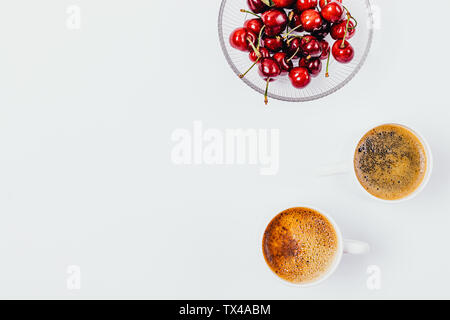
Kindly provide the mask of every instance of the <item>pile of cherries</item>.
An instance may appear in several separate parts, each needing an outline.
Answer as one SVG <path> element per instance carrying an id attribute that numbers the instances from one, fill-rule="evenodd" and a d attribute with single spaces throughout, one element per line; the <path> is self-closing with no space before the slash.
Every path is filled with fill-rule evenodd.
<path id="1" fill-rule="evenodd" d="M 354 57 L 354 50 L 348 40 L 352 38 L 356 31 L 357 23 L 346 7 L 342 4 L 342 0 L 247 0 L 250 11 L 244 9 L 240 11 L 256 17 L 246 21 L 243 27 L 233 31 L 229 40 L 232 47 L 242 51 L 249 52 L 249 58 L 253 63 L 249 69 L 239 77 L 242 78 L 257 64 L 259 73 L 266 82 L 265 103 L 268 103 L 267 95 L 270 82 L 275 80 L 280 76 L 288 75 L 293 86 L 300 89 L 304 88 L 309 85 L 312 77 L 316 77 L 322 72 L 322 60 L 327 60 L 326 77 L 329 77 L 328 70 L 331 54 L 338 63 L 350 63 Z M 325 39 L 329 34 L 335 41 L 332 47 Z"/>

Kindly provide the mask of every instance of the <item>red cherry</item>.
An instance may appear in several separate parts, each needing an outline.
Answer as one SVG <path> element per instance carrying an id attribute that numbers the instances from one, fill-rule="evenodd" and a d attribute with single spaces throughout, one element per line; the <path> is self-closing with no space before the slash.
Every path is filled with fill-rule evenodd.
<path id="1" fill-rule="evenodd" d="M 239 50 L 244 51 L 248 51 L 252 49 L 252 45 L 255 45 L 257 40 L 257 36 L 253 33 L 249 31 L 245 28 L 239 28 L 235 30 L 234 30 L 230 36 L 229 40 L 232 47 Z"/>
<path id="2" fill-rule="evenodd" d="M 304 11 L 310 9 L 316 8 L 318 4 L 318 0 L 297 0 L 296 7 L 297 10 L 300 11 Z"/>
<path id="3" fill-rule="evenodd" d="M 283 52 L 279 52 L 273 55 L 273 59 L 278 63 L 281 69 L 282 73 L 283 74 L 289 72 L 293 67 L 293 63 L 291 59 L 290 61 L 290 57 L 287 56 L 286 53 Z"/>
<path id="4" fill-rule="evenodd" d="M 260 0 L 247 0 L 248 5 L 251 10 L 255 13 L 262 13 L 269 9 L 269 7 Z"/>
<path id="5" fill-rule="evenodd" d="M 312 77 L 317 77 L 320 73 L 322 70 L 322 63 L 320 59 L 316 58 L 309 59 L 305 58 L 302 58 L 299 62 L 299 67 L 302 67 L 307 68 L 310 73 Z"/>
<path id="6" fill-rule="evenodd" d="M 317 29 L 321 26 L 323 21 L 321 16 L 320 13 L 315 10 L 311 9 L 304 11 L 301 15 L 301 22 L 305 31 L 311 32 Z"/>
<path id="7" fill-rule="evenodd" d="M 334 44 L 332 48 L 332 52 L 333 56 L 338 62 L 346 64 L 352 61 L 354 57 L 354 50 L 350 43 L 349 42 L 345 40 L 337 40 Z"/>
<path id="8" fill-rule="evenodd" d="M 336 1 L 342 3 L 342 0 L 320 0 L 319 3 L 320 8 L 322 8 L 326 6 L 326 5 L 332 1 Z"/>
<path id="9" fill-rule="evenodd" d="M 244 24 L 244 26 L 247 30 L 252 32 L 258 36 L 263 26 L 263 23 L 261 19 L 250 19 L 252 20 L 247 20 Z"/>
<path id="10" fill-rule="evenodd" d="M 280 27 L 265 27 L 264 32 L 268 37 L 274 37 L 279 35 L 283 32 L 284 28 Z"/>
<path id="11" fill-rule="evenodd" d="M 265 98 L 264 102 L 265 102 L 266 106 L 268 102 L 268 92 L 269 84 L 270 82 L 275 80 L 281 73 L 281 68 L 276 60 L 272 58 L 264 58 L 260 61 L 259 68 L 259 73 L 266 81 L 266 88 L 264 96 Z"/>
<path id="12" fill-rule="evenodd" d="M 287 44 L 286 52 L 288 56 L 293 57 L 293 59 L 298 58 L 302 55 L 301 43 L 301 39 L 299 38 L 292 38 L 294 39 L 290 39 Z"/>
<path id="13" fill-rule="evenodd" d="M 311 77 L 307 69 L 303 67 L 297 67 L 292 69 L 289 73 L 289 77 L 293 86 L 300 89 L 306 87 L 311 81 Z"/>
<path id="14" fill-rule="evenodd" d="M 316 38 L 321 39 L 325 38 L 330 33 L 331 25 L 330 23 L 324 20 L 321 26 L 313 31 L 311 34 L 316 37 Z"/>
<path id="15" fill-rule="evenodd" d="M 327 21 L 332 23 L 336 23 L 342 20 L 343 18 L 344 12 L 344 8 L 342 4 L 338 2 L 334 1 L 329 3 L 322 9 L 321 13 L 323 18 Z"/>
<path id="16" fill-rule="evenodd" d="M 260 58 L 263 58 L 270 57 L 270 54 L 267 48 L 261 47 L 260 46 L 259 51 L 261 57 Z M 256 62 L 258 59 L 259 58 L 257 54 L 256 51 L 252 50 L 249 55 L 249 57 L 252 62 Z"/>
<path id="17" fill-rule="evenodd" d="M 325 40 L 320 40 L 320 42 L 322 49 L 322 55 L 320 57 L 321 60 L 325 60 L 328 59 L 330 48 L 329 43 Z"/>
<path id="18" fill-rule="evenodd" d="M 278 77 L 281 73 L 281 69 L 277 61 L 272 58 L 262 58 L 259 64 L 259 74 L 265 79 L 269 78 L 273 79 Z"/>
<path id="19" fill-rule="evenodd" d="M 272 0 L 274 7 L 281 8 L 289 8 L 294 4 L 296 0 Z"/>
<path id="20" fill-rule="evenodd" d="M 261 17 L 266 28 L 281 28 L 280 32 L 284 30 L 286 27 L 288 22 L 288 18 L 284 10 L 276 9 L 271 9 L 263 13 Z"/>
<path id="21" fill-rule="evenodd" d="M 268 49 L 271 53 L 277 52 L 283 49 L 284 45 L 284 41 L 283 40 L 280 36 L 275 36 L 277 37 L 268 37 L 264 38 L 263 43 L 264 47 Z"/>
<path id="22" fill-rule="evenodd" d="M 350 19 L 349 23 L 348 19 L 347 19 L 335 24 L 331 27 L 331 37 L 335 40 L 342 39 L 346 38 L 347 40 L 352 38 L 354 35 L 356 31 L 355 24 Z M 345 36 L 347 28 L 347 22 L 348 22 L 348 30 L 347 35 Z"/>
<path id="23" fill-rule="evenodd" d="M 300 46 L 305 57 L 308 56 L 314 58 L 320 57 L 322 54 L 322 47 L 319 41 L 314 37 L 309 35 L 303 37 L 300 42 Z"/>

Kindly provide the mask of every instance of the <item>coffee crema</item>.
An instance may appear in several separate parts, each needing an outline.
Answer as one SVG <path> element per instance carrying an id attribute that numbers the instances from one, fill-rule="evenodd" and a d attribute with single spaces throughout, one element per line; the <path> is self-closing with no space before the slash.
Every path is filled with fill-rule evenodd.
<path id="1" fill-rule="evenodd" d="M 319 280 L 333 266 L 338 250 L 339 245 L 338 236 L 332 223 L 324 216 L 320 213 L 312 209 L 306 208 L 293 208 L 282 212 L 273 219 L 266 228 L 263 238 L 263 253 L 266 261 L 271 270 L 283 280 L 296 284 L 305 284 Z"/>
<path id="2" fill-rule="evenodd" d="M 375 128 L 368 132 L 360 141 L 356 149 L 354 160 L 354 166 L 356 175 L 360 183 L 369 193 L 378 198 L 385 200 L 398 200 L 407 197 L 416 191 L 422 183 L 425 177 L 427 170 L 427 157 L 424 145 L 419 137 L 409 129 L 403 126 L 394 124 L 387 124 Z"/>

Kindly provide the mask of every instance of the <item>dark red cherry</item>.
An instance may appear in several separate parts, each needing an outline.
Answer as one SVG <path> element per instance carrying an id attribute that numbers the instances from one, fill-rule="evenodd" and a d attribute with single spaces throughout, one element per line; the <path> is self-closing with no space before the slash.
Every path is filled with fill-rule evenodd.
<path id="1" fill-rule="evenodd" d="M 347 40 L 352 38 L 354 35 L 356 31 L 355 24 L 350 19 L 349 23 L 347 19 L 333 25 L 331 28 L 331 37 L 335 40 L 342 39 L 346 38 Z M 348 22 L 348 31 L 346 36 L 347 23 Z"/>
<path id="2" fill-rule="evenodd" d="M 290 61 L 290 57 L 287 56 L 286 53 L 282 52 L 278 52 L 273 55 L 273 59 L 277 62 L 281 69 L 282 73 L 283 74 L 289 72 L 293 67 L 293 63 L 291 59 Z"/>
<path id="3" fill-rule="evenodd" d="M 293 59 L 298 58 L 302 56 L 301 41 L 301 39 L 299 38 L 295 38 L 288 40 L 286 48 L 286 53 L 289 57 L 293 57 Z"/>
<path id="4" fill-rule="evenodd" d="M 244 27 L 249 31 L 253 32 L 254 34 L 259 35 L 260 32 L 264 24 L 263 23 L 261 19 L 259 19 L 255 18 L 255 19 L 248 20 L 244 23 Z"/>
<path id="5" fill-rule="evenodd" d="M 321 26 L 313 31 L 311 34 L 317 38 L 320 39 L 327 37 L 330 32 L 331 28 L 331 24 L 328 22 L 324 20 Z"/>
<path id="6" fill-rule="evenodd" d="M 263 43 L 264 47 L 268 49 L 271 53 L 277 52 L 283 49 L 285 44 L 283 38 L 279 36 L 275 36 L 277 37 L 266 37 L 263 39 Z"/>
<path id="7" fill-rule="evenodd" d="M 332 48 L 332 52 L 333 56 L 338 62 L 346 64 L 352 61 L 354 57 L 354 50 L 350 43 L 349 42 L 345 40 L 337 40 L 334 44 Z"/>
<path id="8" fill-rule="evenodd" d="M 309 9 L 313 9 L 317 7 L 318 3 L 318 0 L 297 0 L 296 5 L 296 9 L 301 12 Z"/>
<path id="9" fill-rule="evenodd" d="M 317 77 L 320 73 L 322 70 L 322 63 L 320 59 L 318 58 L 313 58 L 309 59 L 305 58 L 301 58 L 299 62 L 299 67 L 302 67 L 307 68 L 312 77 Z"/>
<path id="10" fill-rule="evenodd" d="M 259 49 L 260 58 L 263 58 L 270 57 L 270 54 L 267 48 L 261 47 Z M 252 62 L 256 62 L 258 59 L 259 58 L 256 52 L 257 51 L 252 50 L 249 55 L 249 57 Z"/>
<path id="11" fill-rule="evenodd" d="M 255 45 L 257 40 L 257 36 L 253 33 L 249 31 L 245 28 L 239 28 L 235 30 L 234 30 L 230 36 L 230 45 L 234 48 L 243 51 L 248 51 L 252 49 L 252 48 L 251 44 Z"/>
<path id="12" fill-rule="evenodd" d="M 269 84 L 270 82 L 275 80 L 281 73 L 281 68 L 276 60 L 272 58 L 263 58 L 260 62 L 258 71 L 261 76 L 266 80 L 266 88 L 264 96 L 265 98 L 264 102 L 265 102 L 266 106 L 268 102 L 268 94 Z"/>
<path id="13" fill-rule="evenodd" d="M 334 23 L 340 22 L 343 18 L 344 14 L 344 8 L 342 4 L 338 2 L 334 1 L 333 1 L 329 3 L 324 7 L 323 8 L 321 12 L 323 19 L 324 19 L 329 22 Z"/>
<path id="14" fill-rule="evenodd" d="M 289 25 L 293 30 L 295 27 L 295 31 L 299 32 L 303 32 L 304 30 L 302 26 L 301 19 L 301 14 L 296 12 L 294 9 L 290 14 L 289 17 Z"/>
<path id="15" fill-rule="evenodd" d="M 300 42 L 300 46 L 303 53 L 303 56 L 308 57 L 317 58 L 321 56 L 322 54 L 322 47 L 319 41 L 314 37 L 309 35 L 303 37 Z"/>
<path id="16" fill-rule="evenodd" d="M 272 58 L 262 58 L 259 64 L 259 74 L 265 79 L 269 78 L 273 79 L 278 77 L 281 73 L 281 69 L 277 62 L 277 61 Z"/>
<path id="17" fill-rule="evenodd" d="M 268 37 L 274 37 L 279 35 L 283 32 L 284 28 L 278 27 L 265 27 L 264 32 Z"/>
<path id="18" fill-rule="evenodd" d="M 319 3 L 320 8 L 323 8 L 324 7 L 329 3 L 333 1 L 338 1 L 336 2 L 342 3 L 342 0 L 320 0 Z"/>
<path id="19" fill-rule="evenodd" d="M 322 49 L 322 55 L 320 57 L 321 60 L 325 60 L 329 58 L 328 57 L 330 49 L 329 43 L 325 40 L 320 40 L 320 42 Z"/>
<path id="20" fill-rule="evenodd" d="M 301 13 L 301 23 L 305 31 L 311 32 L 321 27 L 323 21 L 321 16 L 320 13 L 315 10 L 311 9 L 309 9 Z"/>
<path id="21" fill-rule="evenodd" d="M 263 13 L 261 17 L 266 28 L 281 28 L 281 32 L 282 31 L 286 28 L 288 22 L 288 18 L 284 10 L 282 9 L 271 9 Z"/>
<path id="22" fill-rule="evenodd" d="M 306 87 L 311 81 L 311 77 L 307 68 L 301 67 L 297 67 L 292 69 L 289 73 L 289 77 L 293 86 L 300 89 Z"/>
<path id="23" fill-rule="evenodd" d="M 247 0 L 249 8 L 255 13 L 262 13 L 269 9 L 269 7 L 260 0 Z"/>
<path id="24" fill-rule="evenodd" d="M 294 4 L 296 0 L 272 0 L 274 7 L 279 8 L 291 8 L 293 4 Z"/>

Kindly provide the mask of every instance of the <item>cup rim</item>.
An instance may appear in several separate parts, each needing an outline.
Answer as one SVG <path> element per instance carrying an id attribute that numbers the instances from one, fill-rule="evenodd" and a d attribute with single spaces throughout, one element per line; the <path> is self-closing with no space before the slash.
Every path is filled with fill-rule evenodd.
<path id="1" fill-rule="evenodd" d="M 371 198 L 380 201 L 384 203 L 394 204 L 401 203 L 406 201 L 411 200 L 419 195 L 423 191 L 430 180 L 433 168 L 433 157 L 430 145 L 429 144 L 422 134 L 421 134 L 416 130 L 412 129 L 409 125 L 402 124 L 394 122 L 388 122 L 375 125 L 365 131 L 362 136 L 360 136 L 354 146 L 351 163 L 352 173 L 353 177 L 357 184 L 363 192 Z M 374 129 L 384 125 L 392 125 L 401 127 L 408 130 L 414 134 L 420 141 L 424 147 L 427 159 L 426 170 L 425 176 L 422 181 L 420 185 L 410 194 L 405 197 L 398 199 L 391 200 L 379 198 L 368 192 L 362 185 L 358 179 L 355 171 L 354 162 L 355 153 L 356 148 L 363 137 L 370 131 Z"/>
<path id="2" fill-rule="evenodd" d="M 265 217 L 264 224 L 261 228 L 261 230 L 258 234 L 259 247 L 261 258 L 269 272 L 280 282 L 288 286 L 298 288 L 307 288 L 316 286 L 324 282 L 334 274 L 341 262 L 344 252 L 344 240 L 340 229 L 338 225 L 334 219 L 325 211 L 321 209 L 311 205 L 302 203 L 303 204 L 285 209 L 274 215 L 269 218 Z M 332 265 L 327 271 L 327 272 L 318 279 L 314 281 L 306 283 L 300 284 L 293 283 L 283 279 L 278 276 L 268 265 L 265 259 L 264 254 L 262 251 L 262 243 L 265 231 L 267 227 L 273 219 L 281 213 L 285 211 L 294 208 L 305 208 L 310 209 L 316 211 L 326 218 L 332 225 L 335 231 L 338 238 L 338 247 L 337 252 Z"/>

